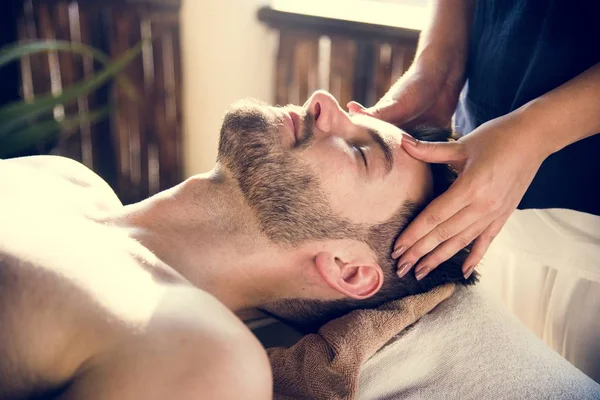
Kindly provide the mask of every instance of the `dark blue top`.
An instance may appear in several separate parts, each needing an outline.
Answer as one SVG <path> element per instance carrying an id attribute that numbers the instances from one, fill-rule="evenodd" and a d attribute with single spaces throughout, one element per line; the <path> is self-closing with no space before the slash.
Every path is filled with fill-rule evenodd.
<path id="1" fill-rule="evenodd" d="M 467 83 L 464 88 L 456 115 L 456 131 L 466 134 L 485 122 L 508 113 L 568 81 L 600 61 L 600 0 L 478 0 L 474 16 L 467 67 Z M 600 215 L 600 135 L 596 135 L 575 143 L 552 155 L 544 162 L 518 208 L 567 208 Z"/>

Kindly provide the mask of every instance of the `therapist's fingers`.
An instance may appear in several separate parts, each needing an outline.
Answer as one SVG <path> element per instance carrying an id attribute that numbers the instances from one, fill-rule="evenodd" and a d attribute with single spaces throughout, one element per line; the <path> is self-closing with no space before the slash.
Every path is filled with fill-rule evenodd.
<path id="1" fill-rule="evenodd" d="M 375 105 L 366 109 L 356 102 L 351 102 L 346 105 L 351 112 L 363 113 L 390 123 L 400 125 L 409 122 L 424 112 L 434 104 L 444 83 L 443 77 L 436 77 L 436 79 L 424 79 L 421 74 L 416 74 L 411 71 L 402 76 Z"/>
<path id="2" fill-rule="evenodd" d="M 351 113 L 355 113 L 364 114 L 372 116 L 368 109 L 366 108 L 361 104 L 355 101 L 352 101 L 346 104 L 348 109 Z"/>
<path id="3" fill-rule="evenodd" d="M 461 210 L 456 214 L 437 226 L 430 232 L 419 240 L 406 251 L 397 264 L 399 267 L 408 264 L 413 265 L 427 254 L 427 262 L 423 260 L 419 263 L 419 267 L 414 272 L 418 274 L 424 268 L 431 270 L 435 268 L 442 262 L 451 257 L 453 253 L 448 255 L 438 250 L 429 255 L 428 254 L 443 243 L 452 240 L 453 248 L 457 251 L 465 247 L 493 221 L 493 217 L 488 217 L 483 220 L 484 212 L 477 212 L 474 206 L 469 205 Z M 469 227 L 479 221 L 480 230 L 473 234 Z M 411 268 L 399 268 L 399 277 L 404 276 Z"/>
<path id="4" fill-rule="evenodd" d="M 381 99 L 374 107 L 367 108 L 355 101 L 350 101 L 347 105 L 348 110 L 352 113 L 361 114 L 386 121 L 387 122 L 392 122 L 397 123 L 401 122 L 404 115 L 401 110 L 402 109 L 398 102 L 393 100 Z"/>
<path id="5" fill-rule="evenodd" d="M 418 241 L 438 226 L 453 216 L 465 207 L 468 203 L 464 197 L 464 192 L 456 185 L 457 181 L 444 193 L 432 201 L 409 225 L 399 236 L 394 245 L 392 256 L 395 259 L 400 257 Z"/>
<path id="6" fill-rule="evenodd" d="M 475 241 L 472 247 L 469 255 L 466 259 L 462 267 L 463 273 L 466 279 L 470 276 L 477 265 L 481 260 L 489 247 L 512 213 L 508 213 L 497 219 L 484 231 L 478 237 Z"/>
<path id="7" fill-rule="evenodd" d="M 415 270 L 415 275 L 417 280 L 421 280 L 442 263 L 446 261 L 456 254 L 461 250 L 467 246 L 486 230 L 490 223 L 488 219 L 487 221 L 479 221 L 473 224 L 457 235 L 442 243 L 433 251 L 421 260 L 419 262 Z"/>

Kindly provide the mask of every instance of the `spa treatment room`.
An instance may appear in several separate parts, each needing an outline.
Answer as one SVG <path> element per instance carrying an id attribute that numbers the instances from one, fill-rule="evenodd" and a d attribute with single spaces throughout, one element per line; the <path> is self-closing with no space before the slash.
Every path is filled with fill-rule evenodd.
<path id="1" fill-rule="evenodd" d="M 441 399 L 445 400 L 600 399 L 600 23 L 600 3 L 593 1 L 529 0 L 3 0 L 0 15 L 0 400 L 196 400 L 286 399 L 328 400 Z"/>

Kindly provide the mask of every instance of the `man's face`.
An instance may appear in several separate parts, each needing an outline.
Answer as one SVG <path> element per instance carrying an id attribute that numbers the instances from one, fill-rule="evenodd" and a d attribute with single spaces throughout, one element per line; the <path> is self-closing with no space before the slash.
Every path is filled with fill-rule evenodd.
<path id="1" fill-rule="evenodd" d="M 291 106 L 277 108 L 251 101 L 237 103 L 227 114 L 223 123 L 218 159 L 231 169 L 249 203 L 258 213 L 268 236 L 275 240 L 292 243 L 310 239 L 347 237 L 344 227 L 358 224 L 366 227 L 387 221 L 405 202 L 422 203 L 431 189 L 431 179 L 429 169 L 425 164 L 410 157 L 401 147 L 402 131 L 387 123 L 361 115 L 350 115 L 341 109 L 336 100 L 328 93 L 320 91 L 313 94 L 303 107 Z M 327 223 L 328 219 L 343 223 Z"/>

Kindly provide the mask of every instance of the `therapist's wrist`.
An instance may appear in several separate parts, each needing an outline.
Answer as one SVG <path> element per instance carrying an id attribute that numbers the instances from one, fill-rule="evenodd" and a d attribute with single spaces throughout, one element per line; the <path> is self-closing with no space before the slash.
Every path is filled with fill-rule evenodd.
<path id="1" fill-rule="evenodd" d="M 553 118 L 551 118 L 552 111 L 546 103 L 541 99 L 535 99 L 511 113 L 518 117 L 521 122 L 522 130 L 522 134 L 528 142 L 535 143 L 535 154 L 544 159 L 562 149 L 568 145 L 563 139 L 564 135 L 561 135 L 559 131 L 562 127 L 556 124 Z"/>
<path id="2" fill-rule="evenodd" d="M 474 5 L 474 0 L 435 0 L 433 3 L 433 12 L 428 25 L 421 33 L 415 61 L 419 61 L 422 58 L 434 59 L 442 63 L 457 65 L 464 64 L 467 57 Z"/>
<path id="3" fill-rule="evenodd" d="M 425 63 L 430 64 L 435 63 L 454 68 L 458 68 L 465 65 L 467 56 L 467 51 L 466 47 L 458 45 L 452 42 L 434 42 L 421 46 L 420 46 L 415 57 L 414 64 Z"/>
<path id="4" fill-rule="evenodd" d="M 465 75 L 466 55 L 461 53 L 455 49 L 434 46 L 423 50 L 416 58 L 411 68 L 413 73 L 427 78 L 434 85 L 438 85 L 439 87 L 452 88 L 457 99 L 465 81 Z"/>
<path id="5" fill-rule="evenodd" d="M 535 125 L 540 146 L 545 149 L 548 156 L 578 141 L 600 132 L 600 93 L 600 62 L 584 72 L 560 86 L 522 106 L 518 111 L 526 116 L 526 120 Z"/>

